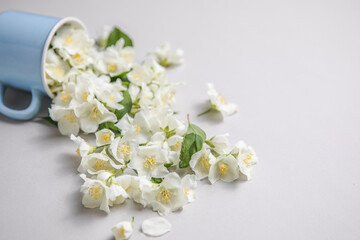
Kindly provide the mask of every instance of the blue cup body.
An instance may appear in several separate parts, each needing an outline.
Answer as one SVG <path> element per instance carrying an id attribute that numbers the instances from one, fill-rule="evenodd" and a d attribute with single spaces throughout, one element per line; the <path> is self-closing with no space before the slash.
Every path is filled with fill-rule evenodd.
<path id="1" fill-rule="evenodd" d="M 0 13 L 0 112 L 8 117 L 21 120 L 25 120 L 33 118 L 39 110 L 42 97 L 46 95 L 53 98 L 53 96 L 46 83 L 44 67 L 47 49 L 49 48 L 50 42 L 57 29 L 66 23 L 72 22 L 84 28 L 83 24 L 77 18 L 59 18 L 46 16 L 16 11 L 7 11 Z M 30 104 L 26 109 L 20 110 L 13 110 L 4 105 L 4 90 L 8 86 L 32 92 L 32 100 Z"/>

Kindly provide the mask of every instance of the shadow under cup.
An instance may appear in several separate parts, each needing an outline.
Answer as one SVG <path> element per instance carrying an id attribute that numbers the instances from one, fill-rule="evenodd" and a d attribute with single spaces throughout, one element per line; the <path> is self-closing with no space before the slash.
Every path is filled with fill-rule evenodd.
<path id="1" fill-rule="evenodd" d="M 16 11 L 8 11 L 0 13 L 0 113 L 14 119 L 21 120 L 27 120 L 33 118 L 38 112 L 40 108 L 43 96 L 55 97 L 48 87 L 45 72 L 45 63 L 46 55 L 53 37 L 58 29 L 66 24 L 70 24 L 77 28 L 86 29 L 83 23 L 78 19 L 73 17 L 59 18 L 52 17 Z M 12 87 L 31 92 L 32 98 L 28 107 L 22 110 L 15 110 L 8 107 L 4 104 L 4 95 L 6 87 Z"/>

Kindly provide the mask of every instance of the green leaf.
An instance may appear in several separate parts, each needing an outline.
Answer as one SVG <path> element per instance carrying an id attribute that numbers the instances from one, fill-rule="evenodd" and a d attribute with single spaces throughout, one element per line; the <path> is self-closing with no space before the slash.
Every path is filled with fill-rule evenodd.
<path id="1" fill-rule="evenodd" d="M 51 124 L 52 125 L 56 126 L 57 128 L 57 122 L 53 120 L 49 117 L 41 117 L 41 121 L 42 120 Z"/>
<path id="2" fill-rule="evenodd" d="M 190 124 L 190 122 L 186 133 L 187 134 L 193 133 L 199 135 L 203 140 L 204 142 L 206 139 L 206 134 L 201 128 L 194 124 Z"/>
<path id="3" fill-rule="evenodd" d="M 117 79 L 121 79 L 122 82 L 128 82 L 128 83 L 130 82 L 127 76 L 128 73 L 132 71 L 132 69 L 130 69 L 130 70 L 117 75 L 112 77 L 110 77 L 111 81 L 111 82 L 115 82 Z"/>
<path id="4" fill-rule="evenodd" d="M 194 133 L 190 133 L 185 135 L 182 143 L 180 157 L 179 167 L 181 168 L 185 168 L 189 166 L 189 162 L 193 154 L 201 150 L 203 145 L 204 140 L 203 139 L 200 135 Z"/>
<path id="5" fill-rule="evenodd" d="M 130 37 L 119 29 L 120 28 L 115 27 L 111 33 L 109 35 L 107 40 L 106 47 L 108 47 L 116 44 L 118 40 L 120 40 L 122 37 L 124 40 L 124 47 L 131 46 L 132 48 L 133 44 L 133 43 Z"/>
<path id="6" fill-rule="evenodd" d="M 124 108 L 120 110 L 116 110 L 115 112 L 115 116 L 116 114 L 118 120 L 119 120 L 126 114 L 131 112 L 132 106 L 132 102 L 131 97 L 128 91 L 122 91 L 123 95 L 123 100 L 119 102 L 120 104 L 124 106 Z"/>
<path id="7" fill-rule="evenodd" d="M 115 126 L 116 125 L 112 122 L 103 122 L 105 123 L 101 123 L 99 126 L 99 130 L 105 129 L 109 129 L 111 130 L 115 133 L 120 133 L 121 131 L 122 130 Z"/>
<path id="8" fill-rule="evenodd" d="M 159 184 L 164 180 L 161 178 L 151 178 L 151 182 L 158 184 Z"/>
<path id="9" fill-rule="evenodd" d="M 171 163 L 166 163 L 163 165 L 167 168 L 171 167 L 173 164 L 173 162 L 169 162 Z"/>

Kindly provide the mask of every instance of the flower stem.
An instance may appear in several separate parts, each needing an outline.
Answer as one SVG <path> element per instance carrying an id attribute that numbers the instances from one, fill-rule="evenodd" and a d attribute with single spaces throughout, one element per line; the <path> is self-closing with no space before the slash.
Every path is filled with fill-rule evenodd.
<path id="1" fill-rule="evenodd" d="M 209 109 L 197 115 L 199 117 L 210 112 L 210 111 L 214 109 L 210 108 Z"/>

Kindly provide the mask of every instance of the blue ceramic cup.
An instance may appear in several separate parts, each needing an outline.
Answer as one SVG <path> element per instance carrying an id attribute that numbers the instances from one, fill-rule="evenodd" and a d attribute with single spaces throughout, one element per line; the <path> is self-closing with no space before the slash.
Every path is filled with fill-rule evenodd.
<path id="1" fill-rule="evenodd" d="M 11 118 L 21 120 L 27 120 L 32 118 L 38 113 L 43 96 L 47 95 L 51 98 L 54 97 L 47 84 L 44 70 L 45 64 L 46 54 L 52 39 L 57 30 L 63 25 L 69 23 L 81 28 L 86 28 L 81 21 L 72 17 L 62 18 L 58 18 L 39 15 L 16 11 L 5 11 L 0 14 L 0 112 L 5 115 Z M 8 86 L 31 92 L 32 96 L 31 102 L 27 108 L 22 110 L 17 110 L 11 109 L 4 104 L 4 94 L 5 90 Z"/>

